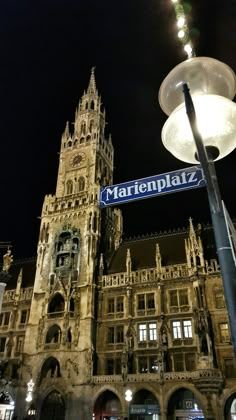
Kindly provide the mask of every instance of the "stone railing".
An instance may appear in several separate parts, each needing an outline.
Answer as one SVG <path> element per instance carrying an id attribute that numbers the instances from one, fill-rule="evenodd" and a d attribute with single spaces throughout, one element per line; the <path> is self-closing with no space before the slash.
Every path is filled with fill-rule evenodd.
<path id="1" fill-rule="evenodd" d="M 162 269 L 162 273 L 158 275 L 155 268 L 135 271 L 131 273 L 131 275 L 129 278 L 126 272 L 118 273 L 120 274 L 115 274 L 107 275 L 103 276 L 102 281 L 103 287 L 116 287 L 125 286 L 129 284 L 143 284 L 157 281 L 178 278 L 187 277 L 194 273 L 189 271 L 186 264 L 179 264 L 179 265 L 163 267 Z"/>
<path id="2" fill-rule="evenodd" d="M 180 372 L 167 372 L 163 374 L 161 378 L 160 373 L 131 374 L 127 374 L 126 382 L 134 383 L 147 382 L 155 382 L 160 381 L 160 379 L 164 380 L 165 382 L 188 381 L 192 381 L 203 378 L 206 378 L 214 380 L 216 379 L 221 380 L 222 378 L 222 374 L 220 370 L 214 369 L 203 369 L 190 372 L 186 371 Z M 94 384 L 123 382 L 122 375 L 100 375 L 91 377 Z"/>
<path id="3" fill-rule="evenodd" d="M 5 291 L 3 299 L 3 303 L 13 302 L 17 300 L 21 301 L 30 300 L 32 299 L 33 292 L 33 288 L 31 287 L 27 288 L 24 288 L 20 290 L 20 294 L 18 297 L 16 294 L 16 290 L 9 290 Z"/>
<path id="4" fill-rule="evenodd" d="M 130 278 L 125 271 L 117 274 L 105 275 L 102 278 L 102 283 L 103 287 L 117 287 L 126 286 L 130 284 L 143 284 L 157 281 L 189 277 L 195 274 L 195 268 L 188 268 L 186 264 L 175 264 L 177 265 L 166 266 L 162 267 L 162 272 L 158 274 L 155 268 L 147 269 L 143 270 L 139 270 L 132 272 Z M 210 260 L 210 262 L 206 262 L 206 266 L 202 270 L 208 274 L 220 273 L 220 269 L 219 265 L 216 260 Z"/>

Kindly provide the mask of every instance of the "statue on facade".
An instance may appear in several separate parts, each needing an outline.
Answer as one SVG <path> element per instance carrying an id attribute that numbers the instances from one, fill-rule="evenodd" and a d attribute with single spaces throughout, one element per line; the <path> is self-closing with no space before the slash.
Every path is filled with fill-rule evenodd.
<path id="1" fill-rule="evenodd" d="M 13 255 L 11 255 L 11 251 L 8 247 L 7 253 L 5 255 L 4 253 L 3 260 L 3 266 L 2 271 L 6 272 L 7 274 L 13 261 Z"/>

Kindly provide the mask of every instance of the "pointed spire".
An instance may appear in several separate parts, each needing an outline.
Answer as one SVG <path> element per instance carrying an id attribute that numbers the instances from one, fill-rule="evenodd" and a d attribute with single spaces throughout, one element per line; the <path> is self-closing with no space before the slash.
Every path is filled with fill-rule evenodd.
<path id="1" fill-rule="evenodd" d="M 192 218 L 190 216 L 189 221 L 189 227 L 190 225 L 189 230 L 189 234 L 190 238 L 193 237 L 196 239 L 196 237 L 195 230 L 194 230 Z"/>
<path id="2" fill-rule="evenodd" d="M 92 93 L 96 94 L 96 84 L 94 70 L 95 72 L 95 67 L 92 67 L 91 72 L 91 74 L 88 88 L 87 93 Z"/>

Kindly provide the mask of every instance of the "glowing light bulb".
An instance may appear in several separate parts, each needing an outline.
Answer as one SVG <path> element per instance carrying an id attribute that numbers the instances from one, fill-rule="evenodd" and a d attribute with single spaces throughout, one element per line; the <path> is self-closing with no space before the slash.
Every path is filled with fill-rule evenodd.
<path id="1" fill-rule="evenodd" d="M 180 16 L 177 21 L 177 24 L 178 28 L 183 28 L 183 27 L 185 24 L 185 17 L 184 16 Z"/>
<path id="2" fill-rule="evenodd" d="M 192 47 L 189 43 L 185 45 L 184 48 L 185 52 L 187 53 L 189 58 L 193 55 L 192 54 L 193 50 Z"/>
<path id="3" fill-rule="evenodd" d="M 182 39 L 182 37 L 183 39 L 185 35 L 185 31 L 184 30 L 180 30 L 178 33 L 178 38 Z"/>

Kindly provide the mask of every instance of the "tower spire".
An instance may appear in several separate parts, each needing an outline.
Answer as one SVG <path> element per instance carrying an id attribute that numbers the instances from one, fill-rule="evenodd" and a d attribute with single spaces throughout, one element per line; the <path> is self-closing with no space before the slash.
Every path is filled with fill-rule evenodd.
<path id="1" fill-rule="evenodd" d="M 95 73 L 95 67 L 92 67 L 91 72 L 90 80 L 89 83 L 87 93 L 92 93 L 96 94 L 96 85 L 95 76 L 94 71 Z"/>

